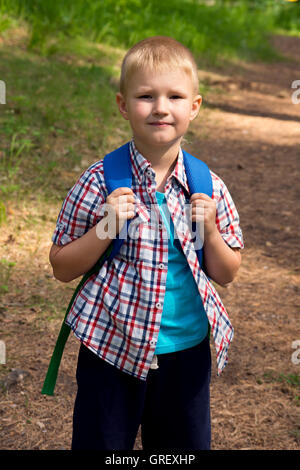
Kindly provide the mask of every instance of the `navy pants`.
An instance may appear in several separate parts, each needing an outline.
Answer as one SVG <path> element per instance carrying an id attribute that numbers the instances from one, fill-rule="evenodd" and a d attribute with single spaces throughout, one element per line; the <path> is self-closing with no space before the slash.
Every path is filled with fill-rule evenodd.
<path id="1" fill-rule="evenodd" d="M 208 450 L 210 446 L 210 403 L 209 392 L 211 369 L 211 355 L 208 337 L 197 346 L 173 353 L 158 355 L 158 369 L 150 369 L 147 380 L 143 381 L 123 372 L 101 359 L 81 344 L 76 375 L 78 387 L 74 408 L 72 450 L 133 450 L 140 424 L 143 450 L 148 451 L 185 450 Z"/>

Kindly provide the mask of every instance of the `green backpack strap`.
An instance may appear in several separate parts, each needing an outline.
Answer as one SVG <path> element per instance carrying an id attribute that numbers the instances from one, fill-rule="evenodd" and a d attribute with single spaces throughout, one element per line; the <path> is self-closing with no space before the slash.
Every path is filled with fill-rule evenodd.
<path id="1" fill-rule="evenodd" d="M 112 250 L 112 246 L 110 246 L 98 261 L 94 267 L 88 272 L 83 276 L 80 282 L 77 286 L 70 301 L 65 314 L 56 343 L 48 368 L 41 393 L 48 395 L 53 395 L 58 373 L 59 368 L 65 345 L 68 339 L 71 330 L 70 326 L 65 323 L 66 319 L 78 293 L 84 284 L 89 278 L 90 276 L 99 271 L 101 266 L 107 258 Z"/>

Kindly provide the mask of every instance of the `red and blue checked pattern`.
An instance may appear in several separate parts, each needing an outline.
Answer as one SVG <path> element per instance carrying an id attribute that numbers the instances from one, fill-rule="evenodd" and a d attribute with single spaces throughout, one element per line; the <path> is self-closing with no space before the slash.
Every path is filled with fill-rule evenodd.
<path id="1" fill-rule="evenodd" d="M 103 359 L 127 373 L 145 380 L 154 355 L 160 324 L 164 300 L 168 263 L 168 240 L 155 195 L 156 190 L 155 175 L 150 163 L 137 151 L 132 140 L 130 147 L 133 175 L 132 188 L 136 198 L 136 215 L 131 224 L 134 228 L 135 236 L 131 235 L 124 242 L 119 253 L 109 265 L 105 262 L 98 273 L 91 276 L 80 290 L 66 320 L 77 338 Z M 165 195 L 177 235 L 197 284 L 210 325 L 216 348 L 218 374 L 227 364 L 227 351 L 233 337 L 233 329 L 226 311 L 216 290 L 199 265 L 185 208 L 188 201 L 189 189 L 183 163 L 183 156 L 180 150 L 176 165 L 165 186 Z M 102 219 L 101 211 L 108 195 L 104 182 L 103 161 L 100 160 L 89 167 L 67 194 L 58 217 L 52 240 L 56 245 L 64 245 L 81 236 Z M 232 247 L 243 248 L 243 239 L 237 211 L 229 192 L 222 180 L 211 171 L 213 183 L 213 194 L 217 207 L 216 223 L 225 242 Z"/>

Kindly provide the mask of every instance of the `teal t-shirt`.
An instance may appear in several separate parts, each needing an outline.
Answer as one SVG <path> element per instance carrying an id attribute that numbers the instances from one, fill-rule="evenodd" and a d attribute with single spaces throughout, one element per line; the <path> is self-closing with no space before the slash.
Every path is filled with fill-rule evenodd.
<path id="1" fill-rule="evenodd" d="M 163 221 L 169 234 L 168 245 L 168 270 L 166 284 L 166 290 L 163 308 L 161 324 L 155 354 L 160 354 L 173 352 L 192 347 L 200 343 L 206 336 L 208 332 L 208 321 L 198 289 L 191 270 L 184 254 L 178 238 L 174 236 L 174 225 L 169 212 L 164 194 L 157 191 L 156 194 L 157 200 Z"/>

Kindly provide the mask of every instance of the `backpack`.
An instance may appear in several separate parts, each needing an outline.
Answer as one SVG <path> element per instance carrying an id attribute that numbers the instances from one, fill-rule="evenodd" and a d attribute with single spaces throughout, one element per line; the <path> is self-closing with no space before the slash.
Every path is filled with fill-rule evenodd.
<path id="1" fill-rule="evenodd" d="M 59 368 L 65 345 L 67 341 L 71 328 L 65 322 L 68 314 L 81 288 L 91 275 L 98 272 L 105 261 L 110 262 L 119 251 L 124 240 L 124 230 L 128 231 L 130 220 L 129 218 L 123 226 L 122 230 L 113 241 L 91 270 L 84 275 L 75 290 L 67 308 L 50 362 L 41 393 L 48 395 L 53 395 Z M 120 187 L 132 187 L 132 178 L 129 142 L 105 156 L 103 160 L 104 176 L 108 194 Z M 185 170 L 191 194 L 200 192 L 212 197 L 212 178 L 208 167 L 204 162 L 182 150 Z M 203 249 L 195 250 L 201 267 L 202 266 L 203 254 Z M 195 230 L 195 221 L 193 223 L 193 230 Z"/>

